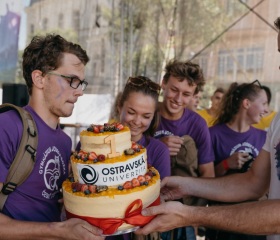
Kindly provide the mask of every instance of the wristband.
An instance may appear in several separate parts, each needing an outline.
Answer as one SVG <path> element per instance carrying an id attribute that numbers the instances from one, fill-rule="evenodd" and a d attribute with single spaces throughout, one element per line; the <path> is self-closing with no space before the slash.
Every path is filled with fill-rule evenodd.
<path id="1" fill-rule="evenodd" d="M 222 162 L 224 168 L 227 172 L 229 170 L 229 166 L 227 161 L 225 158 Z"/>

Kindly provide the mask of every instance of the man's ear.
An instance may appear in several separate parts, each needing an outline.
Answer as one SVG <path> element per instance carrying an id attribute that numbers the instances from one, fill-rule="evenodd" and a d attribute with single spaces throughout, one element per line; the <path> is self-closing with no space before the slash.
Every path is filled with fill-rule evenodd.
<path id="1" fill-rule="evenodd" d="M 44 82 L 44 77 L 42 76 L 42 72 L 39 70 L 34 70 L 31 75 L 32 77 L 33 84 L 38 88 L 43 88 Z"/>

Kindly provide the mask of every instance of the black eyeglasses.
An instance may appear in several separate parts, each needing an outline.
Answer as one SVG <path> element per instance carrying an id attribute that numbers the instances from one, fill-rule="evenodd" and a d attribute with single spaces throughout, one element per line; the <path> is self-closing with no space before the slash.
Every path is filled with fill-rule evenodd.
<path id="1" fill-rule="evenodd" d="M 81 84 L 82 90 L 83 92 L 86 88 L 88 84 L 89 83 L 84 80 L 80 80 L 78 77 L 74 76 L 67 76 L 59 74 L 52 72 L 48 72 L 48 74 L 49 74 L 62 77 L 66 79 L 70 84 L 70 88 L 71 87 L 75 89 L 77 89 Z"/>
<path id="2" fill-rule="evenodd" d="M 143 76 L 139 77 L 129 77 L 126 84 L 127 85 L 131 84 L 131 85 L 139 87 L 146 85 L 150 90 L 155 91 L 158 95 L 159 93 L 161 88 L 160 85 L 152 81 L 148 78 Z"/>

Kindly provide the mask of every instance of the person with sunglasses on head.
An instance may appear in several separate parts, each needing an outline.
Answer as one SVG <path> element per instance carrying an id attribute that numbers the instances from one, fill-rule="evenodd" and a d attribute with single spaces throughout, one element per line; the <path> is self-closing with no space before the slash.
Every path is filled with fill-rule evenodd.
<path id="1" fill-rule="evenodd" d="M 145 147 L 147 151 L 147 156 L 148 164 L 154 166 L 158 171 L 162 180 L 165 176 L 170 176 L 170 162 L 169 151 L 166 145 L 157 139 L 153 138 L 153 134 L 157 128 L 159 119 L 158 106 L 158 100 L 160 89 L 160 85 L 152 81 L 148 77 L 140 76 L 130 77 L 129 78 L 117 102 L 117 108 L 120 122 L 129 127 L 131 132 L 131 140 Z M 106 240 L 119 239 L 123 239 L 127 240 L 132 238 L 131 234 L 127 234 L 117 237 L 107 237 Z M 158 239 L 154 237 L 158 233 L 153 233 L 153 239 Z"/>
<path id="2" fill-rule="evenodd" d="M 218 117 L 213 126 L 209 128 L 215 155 L 215 174 L 217 177 L 236 173 L 242 173 L 248 171 L 254 160 L 258 155 L 265 141 L 266 135 L 266 131 L 254 128 L 252 124 L 259 122 L 262 116 L 267 113 L 267 96 L 265 91 L 260 84 L 258 80 L 257 80 L 252 83 L 246 83 L 240 84 L 236 83 L 232 83 L 225 94 L 221 103 L 221 108 L 218 113 Z M 234 240 L 251 239 L 265 239 L 265 236 L 257 236 L 241 234 L 225 231 L 221 231 L 207 228 L 205 240 L 217 240 L 230 239 Z M 218 202 L 210 202 L 209 204 L 216 205 L 223 204 Z"/>
<path id="3" fill-rule="evenodd" d="M 223 99 L 217 120 L 215 121 L 215 125 L 209 128 L 211 139 L 215 154 L 215 176 L 221 176 L 238 172 L 244 172 L 248 170 L 253 160 L 257 156 L 265 141 L 266 135 L 265 131 L 252 127 L 251 125 L 259 122 L 263 115 L 267 114 L 267 96 L 258 80 L 257 80 L 252 83 L 245 83 L 241 84 L 235 83 L 231 84 Z"/>
<path id="4" fill-rule="evenodd" d="M 159 123 L 158 100 L 160 90 L 160 86 L 146 77 L 142 76 L 138 76 L 136 77 L 130 77 L 125 86 L 118 103 L 118 110 L 121 123 L 122 123 L 129 127 L 131 132 L 131 140 L 143 146 L 147 149 L 147 154 L 148 164 L 152 165 L 159 171 L 161 179 L 167 176 L 170 176 L 170 166 L 169 151 L 166 145 L 152 137 Z"/>
<path id="5" fill-rule="evenodd" d="M 30 113 L 34 119 L 37 127 L 38 143 L 34 168 L 28 178 L 9 195 L 0 214 L 0 233 L 1 239 L 80 239 L 103 239 L 101 230 L 80 219 L 71 219 L 64 221 L 60 220 L 61 215 L 60 190 L 63 182 L 68 176 L 68 169 L 72 146 L 71 139 L 59 127 L 59 117 L 68 117 L 72 114 L 75 103 L 82 94 L 88 84 L 85 80 L 85 67 L 89 60 L 87 53 L 78 45 L 68 41 L 59 35 L 49 34 L 45 36 L 35 36 L 24 50 L 22 63 L 23 73 L 29 95 L 29 104 L 23 108 Z M 15 111 L 9 111 L 0 114 L 0 190 L 5 189 L 4 182 L 17 151 L 23 130 L 22 121 Z"/>
<path id="6" fill-rule="evenodd" d="M 191 225 L 196 226 L 203 226 L 227 231 L 258 235 L 267 235 L 267 240 L 280 240 L 280 234 L 280 172 L 280 113 L 277 113 L 270 126 L 267 132 L 265 143 L 249 170 L 244 173 L 238 173 L 211 179 L 207 178 L 175 177 L 168 177 L 163 180 L 161 186 L 162 199 L 169 201 L 158 206 L 147 208 L 141 212 L 144 216 L 157 215 L 148 225 L 136 231 L 137 234 L 147 234 L 152 231 L 166 231 L 178 227 Z M 231 203 L 238 202 L 246 202 L 237 204 L 222 206 L 199 207 L 187 206 L 175 201 L 170 201 L 189 195 L 201 197 L 213 200 Z M 274 24 L 278 31 L 278 46 L 277 50 L 280 54 L 280 16 L 275 20 Z M 264 195 L 268 191 L 268 200 L 255 201 Z"/>

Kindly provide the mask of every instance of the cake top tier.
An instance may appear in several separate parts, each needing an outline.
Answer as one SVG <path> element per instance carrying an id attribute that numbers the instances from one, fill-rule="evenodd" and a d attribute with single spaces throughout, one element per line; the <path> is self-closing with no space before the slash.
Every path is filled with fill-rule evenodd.
<path id="1" fill-rule="evenodd" d="M 86 135 L 90 134 L 97 135 L 104 133 L 104 134 L 113 133 L 126 131 L 130 131 L 128 127 L 124 126 L 120 123 L 119 122 L 115 122 L 113 123 L 105 123 L 102 125 L 95 124 L 91 124 L 87 129 L 87 130 L 82 131 L 80 135 Z"/>
<path id="2" fill-rule="evenodd" d="M 113 124 L 96 125 L 92 124 L 88 129 L 81 132 L 80 134 L 81 150 L 85 152 L 92 153 L 99 155 L 101 154 L 105 156 L 105 158 L 113 158 L 123 155 L 125 150 L 131 148 L 132 143 L 131 140 L 131 134 L 129 128 L 124 126 L 120 123 L 111 123 Z"/>

